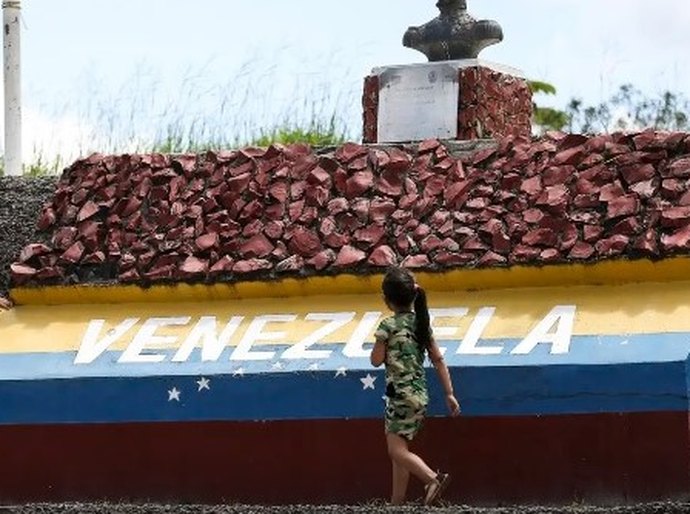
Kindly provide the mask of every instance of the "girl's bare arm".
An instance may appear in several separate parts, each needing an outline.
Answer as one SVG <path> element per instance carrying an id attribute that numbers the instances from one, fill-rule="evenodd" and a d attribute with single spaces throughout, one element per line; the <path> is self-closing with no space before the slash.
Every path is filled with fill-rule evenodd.
<path id="1" fill-rule="evenodd" d="M 371 353 L 370 358 L 371 364 L 375 367 L 379 367 L 384 363 L 385 359 L 386 348 L 385 344 L 385 340 L 377 338 Z"/>
<path id="2" fill-rule="evenodd" d="M 445 392 L 446 403 L 452 415 L 457 416 L 460 411 L 459 403 L 455 397 L 453 386 L 449 371 L 439 347 L 433 337 L 430 342 L 428 350 L 429 356 L 435 368 L 440 381 Z"/>

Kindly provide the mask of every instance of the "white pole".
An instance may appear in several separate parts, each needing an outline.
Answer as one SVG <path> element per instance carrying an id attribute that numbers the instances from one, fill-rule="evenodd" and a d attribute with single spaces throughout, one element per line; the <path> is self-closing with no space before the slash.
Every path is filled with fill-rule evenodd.
<path id="1" fill-rule="evenodd" d="M 2 6 L 3 10 L 4 60 L 4 87 L 5 109 L 5 123 L 4 170 L 6 175 L 15 176 L 22 174 L 22 124 L 21 103 L 20 20 L 21 4 L 20 0 L 3 1 Z"/>

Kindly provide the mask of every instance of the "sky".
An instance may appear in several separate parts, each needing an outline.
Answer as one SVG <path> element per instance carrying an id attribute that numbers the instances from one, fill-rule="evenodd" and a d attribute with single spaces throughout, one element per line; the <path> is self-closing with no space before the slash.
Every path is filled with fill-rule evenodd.
<path id="1" fill-rule="evenodd" d="M 67 159 L 92 151 L 122 151 L 167 132 L 183 135 L 191 123 L 209 137 L 253 134 L 283 119 L 336 116 L 354 138 L 361 135 L 361 81 L 376 66 L 424 62 L 424 55 L 401 45 L 402 36 L 408 26 L 422 24 L 438 14 L 433 0 L 196 0 L 23 0 L 23 25 L 22 40 L 25 162 L 37 156 L 48 160 L 59 154 Z M 484 51 L 480 58 L 522 69 L 529 78 L 548 81 L 558 87 L 558 96 L 543 103 L 562 107 L 575 95 L 592 104 L 604 100 L 622 84 L 631 82 L 649 94 L 668 89 L 690 95 L 690 67 L 688 63 L 690 12 L 686 0 L 469 0 L 469 11 L 478 18 L 499 20 L 505 32 L 505 41 Z"/>

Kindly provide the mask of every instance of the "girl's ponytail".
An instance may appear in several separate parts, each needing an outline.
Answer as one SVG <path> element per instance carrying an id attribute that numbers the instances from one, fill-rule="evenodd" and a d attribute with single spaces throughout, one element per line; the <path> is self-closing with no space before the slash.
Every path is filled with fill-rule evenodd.
<path id="1" fill-rule="evenodd" d="M 428 310 L 426 294 L 423 288 L 417 286 L 416 290 L 416 294 L 414 302 L 415 318 L 416 323 L 415 335 L 419 345 L 426 349 L 429 345 L 432 337 L 429 311 Z"/>

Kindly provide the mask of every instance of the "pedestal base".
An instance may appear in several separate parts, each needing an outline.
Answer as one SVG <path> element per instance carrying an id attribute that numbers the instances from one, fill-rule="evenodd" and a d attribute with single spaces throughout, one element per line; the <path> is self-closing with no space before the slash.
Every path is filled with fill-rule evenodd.
<path id="1" fill-rule="evenodd" d="M 462 60 L 399 66 L 392 66 L 373 69 L 371 76 L 365 77 L 363 103 L 363 139 L 365 143 L 389 143 L 415 141 L 433 138 L 467 140 L 504 137 L 510 135 L 529 137 L 531 133 L 531 121 L 533 110 L 531 90 L 526 80 L 518 70 L 478 60 Z"/>

